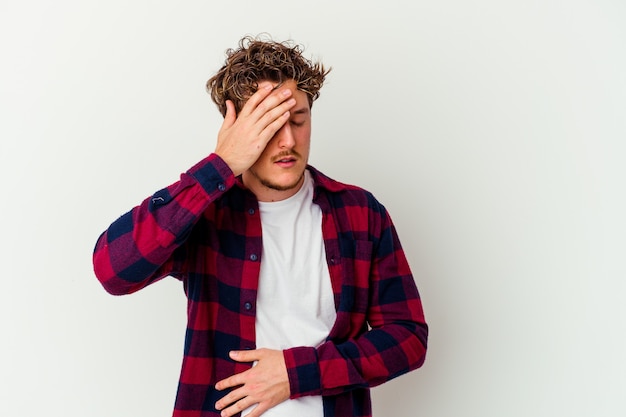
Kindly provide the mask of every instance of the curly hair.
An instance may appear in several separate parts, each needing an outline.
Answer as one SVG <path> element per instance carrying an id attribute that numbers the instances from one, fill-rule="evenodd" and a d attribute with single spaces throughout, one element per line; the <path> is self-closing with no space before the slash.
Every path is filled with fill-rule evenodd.
<path id="1" fill-rule="evenodd" d="M 258 88 L 258 82 L 265 80 L 281 83 L 290 79 L 295 80 L 298 89 L 307 94 L 310 106 L 319 96 L 326 75 L 330 72 L 330 68 L 326 69 L 320 62 L 314 63 L 302 56 L 303 47 L 296 45 L 292 45 L 289 41 L 283 42 L 277 42 L 270 39 L 266 40 L 259 37 L 246 36 L 239 41 L 239 48 L 235 50 L 229 48 L 226 52 L 227 57 L 223 66 L 215 75 L 208 80 L 206 86 L 209 94 L 224 117 L 226 113 L 226 100 L 230 100 L 234 103 L 237 114 L 241 109 L 246 101 Z"/>

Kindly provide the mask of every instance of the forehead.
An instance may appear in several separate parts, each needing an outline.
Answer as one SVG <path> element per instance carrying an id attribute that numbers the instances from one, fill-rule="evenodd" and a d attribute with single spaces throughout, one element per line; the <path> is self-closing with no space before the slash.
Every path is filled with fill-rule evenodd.
<path id="1" fill-rule="evenodd" d="M 294 79 L 290 79 L 280 82 L 267 80 L 263 80 L 258 83 L 259 87 L 267 83 L 271 84 L 274 89 L 278 89 L 282 87 L 285 87 L 291 90 L 293 94 L 293 98 L 297 100 L 296 101 L 295 112 L 304 112 L 301 108 L 306 107 L 306 109 L 309 109 L 309 104 L 308 95 L 303 91 L 298 89 L 296 81 Z"/>
<path id="2" fill-rule="evenodd" d="M 260 80 L 258 83 L 259 86 L 261 86 L 267 83 L 268 83 L 273 86 L 274 89 L 277 89 L 283 86 L 284 86 L 293 90 L 293 89 L 297 89 L 297 84 L 295 80 L 293 79 L 289 79 L 281 81 L 265 80 Z"/>

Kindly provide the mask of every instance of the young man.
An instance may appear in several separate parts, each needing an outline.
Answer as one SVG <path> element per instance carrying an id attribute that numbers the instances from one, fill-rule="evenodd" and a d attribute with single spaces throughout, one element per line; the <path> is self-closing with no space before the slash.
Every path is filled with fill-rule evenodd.
<path id="1" fill-rule="evenodd" d="M 233 416 L 239 413 L 250 416 L 371 416 L 369 388 L 421 366 L 425 358 L 427 331 L 419 295 L 391 219 L 382 205 L 371 194 L 359 188 L 334 181 L 308 165 L 311 128 L 311 108 L 329 71 L 301 56 L 301 47 L 246 37 L 240 41 L 238 50 L 229 50 L 225 65 L 206 85 L 224 117 L 215 151 L 182 175 L 179 181 L 159 191 L 114 222 L 100 237 L 94 251 L 94 270 L 102 285 L 112 294 L 129 294 L 169 275 L 182 281 L 188 300 L 188 320 L 183 362 L 174 412 L 175 417 Z"/>

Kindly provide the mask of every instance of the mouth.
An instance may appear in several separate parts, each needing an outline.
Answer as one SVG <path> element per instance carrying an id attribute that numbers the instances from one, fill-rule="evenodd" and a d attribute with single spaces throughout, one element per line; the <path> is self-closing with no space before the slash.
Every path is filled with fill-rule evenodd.
<path id="1" fill-rule="evenodd" d="M 272 159 L 275 165 L 276 164 L 283 167 L 287 167 L 292 166 L 296 163 L 298 159 L 297 155 L 291 154 L 287 155 L 278 155 Z"/>
<path id="2" fill-rule="evenodd" d="M 277 163 L 288 163 L 295 162 L 296 160 L 296 158 L 294 157 L 284 157 L 275 161 Z"/>

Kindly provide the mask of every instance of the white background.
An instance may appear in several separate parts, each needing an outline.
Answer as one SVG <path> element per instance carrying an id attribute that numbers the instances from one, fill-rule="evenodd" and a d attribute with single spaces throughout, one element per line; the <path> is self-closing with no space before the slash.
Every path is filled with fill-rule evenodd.
<path id="1" fill-rule="evenodd" d="M 520 1 L 485 0 L 306 2 L 276 1 L 187 1 L 3 0 L 0 4 L 0 172 L 1 176 L 0 407 L 2 416 L 133 417 L 171 415 L 182 353 L 186 303 L 180 284 L 171 278 L 132 296 L 114 297 L 106 294 L 92 274 L 91 253 L 98 235 L 118 216 L 156 190 L 176 180 L 178 175 L 213 150 L 221 118 L 204 89 L 205 81 L 222 65 L 225 49 L 235 46 L 241 35 L 268 32 L 277 39 L 291 38 L 304 45 L 306 55 L 334 67 L 315 107 L 311 163 L 333 177 L 369 188 L 391 211 L 421 291 L 431 334 L 425 367 L 373 390 L 376 416 L 475 417 L 626 416 L 626 302 L 626 193 L 626 3 L 620 0 Z"/>

